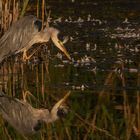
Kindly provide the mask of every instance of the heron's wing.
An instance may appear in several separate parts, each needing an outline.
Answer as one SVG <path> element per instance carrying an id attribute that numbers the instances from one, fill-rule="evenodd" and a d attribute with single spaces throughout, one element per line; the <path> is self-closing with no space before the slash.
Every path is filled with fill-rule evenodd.
<path id="1" fill-rule="evenodd" d="M 6 96 L 0 96 L 0 112 L 5 120 L 9 123 L 16 129 L 23 134 L 27 135 L 30 134 L 35 133 L 33 127 L 34 126 L 36 125 L 38 120 L 35 119 L 33 114 L 32 113 L 32 108 L 28 103 L 20 101 L 20 100 L 10 97 Z"/>
<path id="2" fill-rule="evenodd" d="M 15 38 L 14 36 L 12 37 L 16 39 L 15 40 L 14 42 L 16 46 L 14 50 L 14 52 L 19 50 L 26 46 L 34 37 L 40 30 L 41 27 L 40 27 L 42 23 L 40 20 L 33 16 L 27 16 L 19 20 L 15 26 L 16 29 L 18 26 L 19 30 L 18 28 L 16 35 L 15 33 Z M 14 27 L 13 29 L 15 30 Z M 16 43 L 18 42 L 19 44 Z M 12 47 L 11 49 L 13 49 Z M 12 39 L 11 40 L 12 42 Z"/>
<path id="3" fill-rule="evenodd" d="M 30 15 L 31 16 L 26 16 L 18 20 L 17 22 L 13 23 L 13 24 L 8 30 L 2 37 L 0 40 L 0 62 L 2 58 L 6 56 L 10 55 L 23 48 L 27 44 L 28 44 L 35 34 L 36 34 L 40 31 L 40 27 L 42 23 L 42 22 L 35 17 Z"/>

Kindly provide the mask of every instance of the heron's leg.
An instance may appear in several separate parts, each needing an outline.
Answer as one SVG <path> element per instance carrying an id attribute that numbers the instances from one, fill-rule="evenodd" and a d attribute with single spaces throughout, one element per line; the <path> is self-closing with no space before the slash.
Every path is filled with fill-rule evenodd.
<path id="1" fill-rule="evenodd" d="M 26 102 L 27 92 L 24 92 L 23 95 L 23 101 Z"/>
<path id="2" fill-rule="evenodd" d="M 27 92 L 26 90 L 23 94 L 23 99 L 26 103 L 27 100 L 26 99 L 28 95 L 29 95 L 36 100 L 36 98 L 31 92 L 27 90 Z"/>
<path id="3" fill-rule="evenodd" d="M 27 52 L 26 48 L 23 52 L 23 60 L 25 63 L 28 57 L 27 56 Z"/>
<path id="4" fill-rule="evenodd" d="M 24 50 L 23 53 L 23 60 L 25 63 L 27 59 L 28 61 L 34 54 L 34 53 L 38 51 L 38 49 L 36 49 L 33 53 L 28 56 L 27 55 L 27 50 Z"/>

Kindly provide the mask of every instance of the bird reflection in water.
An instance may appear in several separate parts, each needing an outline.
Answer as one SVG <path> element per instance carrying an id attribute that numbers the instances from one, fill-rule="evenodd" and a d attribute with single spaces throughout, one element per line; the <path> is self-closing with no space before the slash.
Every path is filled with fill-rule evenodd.
<path id="1" fill-rule="evenodd" d="M 4 120 L 5 120 L 14 128 L 24 136 L 31 136 L 35 134 L 40 128 L 40 124 L 43 122 L 48 123 L 46 124 L 54 122 L 59 119 L 64 117 L 68 112 L 68 110 L 67 106 L 64 105 L 64 103 L 70 94 L 70 91 L 52 107 L 51 111 L 50 111 L 47 109 L 40 109 L 34 108 L 27 102 L 16 98 L 10 97 L 2 92 L 0 92 L 0 113 L 2 116 Z"/>

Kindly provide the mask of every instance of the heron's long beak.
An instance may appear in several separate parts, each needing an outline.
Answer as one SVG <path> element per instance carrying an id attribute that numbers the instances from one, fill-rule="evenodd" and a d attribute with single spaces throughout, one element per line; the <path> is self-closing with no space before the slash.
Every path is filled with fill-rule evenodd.
<path id="1" fill-rule="evenodd" d="M 56 103 L 52 109 L 53 110 L 57 110 L 66 100 L 70 94 L 72 92 L 69 91 L 65 96 Z"/>
<path id="2" fill-rule="evenodd" d="M 69 54 L 63 44 L 59 39 L 55 38 L 52 37 L 52 40 L 57 47 L 66 55 L 69 60 L 71 60 L 71 58 Z"/>

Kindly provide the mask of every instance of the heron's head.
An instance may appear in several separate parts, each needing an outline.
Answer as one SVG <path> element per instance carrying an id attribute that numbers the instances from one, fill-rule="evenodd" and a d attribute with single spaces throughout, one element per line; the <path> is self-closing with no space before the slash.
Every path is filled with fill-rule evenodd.
<path id="1" fill-rule="evenodd" d="M 62 105 L 58 108 L 57 115 L 60 119 L 61 118 L 66 117 L 66 116 L 68 113 L 68 107 L 66 105 Z"/>
<path id="2" fill-rule="evenodd" d="M 45 122 L 46 120 L 46 123 L 54 122 L 56 120 L 60 118 L 61 118 L 65 117 L 68 112 L 68 108 L 65 104 L 64 106 L 64 103 L 70 94 L 70 92 L 67 93 L 67 94 L 54 105 L 48 116 L 50 117 L 46 117 Z"/>
<path id="3" fill-rule="evenodd" d="M 69 54 L 63 44 L 63 42 L 58 39 L 59 30 L 55 29 L 57 28 L 49 27 L 50 35 L 52 40 L 56 47 L 60 49 L 67 57 L 70 61 L 71 59 L 71 58 Z"/>

